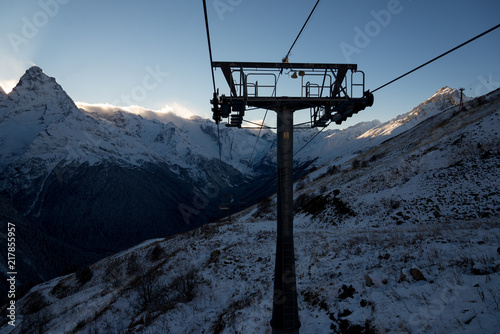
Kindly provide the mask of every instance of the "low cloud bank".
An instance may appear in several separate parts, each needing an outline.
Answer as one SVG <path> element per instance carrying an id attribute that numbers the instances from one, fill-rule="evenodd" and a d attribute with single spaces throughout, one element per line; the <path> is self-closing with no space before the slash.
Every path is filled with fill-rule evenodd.
<path id="1" fill-rule="evenodd" d="M 142 116 L 143 118 L 152 120 L 155 119 L 165 123 L 171 122 L 176 123 L 183 120 L 200 118 L 202 117 L 196 115 L 187 108 L 177 103 L 173 103 L 172 105 L 166 105 L 159 110 L 151 110 L 137 105 L 125 106 L 116 106 L 108 103 L 94 104 L 83 102 L 75 102 L 78 108 L 84 109 L 88 112 L 103 113 L 111 113 L 120 110 Z"/>

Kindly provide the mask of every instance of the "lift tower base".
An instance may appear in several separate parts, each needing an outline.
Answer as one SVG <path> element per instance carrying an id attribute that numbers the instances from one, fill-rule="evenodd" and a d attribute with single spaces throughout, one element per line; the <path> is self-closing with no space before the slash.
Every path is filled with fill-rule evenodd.
<path id="1" fill-rule="evenodd" d="M 293 116 L 294 110 L 286 106 L 277 109 L 277 176 L 278 180 L 277 203 L 277 233 L 273 309 L 271 324 L 273 330 L 273 334 L 280 334 L 289 333 L 298 334 L 300 326 L 298 314 L 297 292 L 295 270 L 294 240 L 293 235 Z"/>

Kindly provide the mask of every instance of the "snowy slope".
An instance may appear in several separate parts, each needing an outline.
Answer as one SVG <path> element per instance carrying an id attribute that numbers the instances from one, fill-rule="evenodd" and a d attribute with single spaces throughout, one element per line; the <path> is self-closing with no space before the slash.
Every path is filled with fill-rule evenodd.
<path id="1" fill-rule="evenodd" d="M 430 118 L 411 129 L 361 154 L 339 167 L 341 171 L 329 178 L 317 180 L 317 188 L 333 184 L 343 187 L 342 196 L 348 200 L 351 206 L 369 213 L 370 219 L 377 215 L 382 219 L 392 212 L 397 215 L 385 221 L 390 224 L 392 218 L 400 221 L 402 212 L 411 212 L 422 219 L 435 220 L 465 218 L 476 218 L 495 215 L 499 201 L 497 174 L 498 170 L 497 156 L 500 145 L 500 138 L 498 127 L 499 92 L 494 92 L 485 97 L 479 98 L 466 104 L 464 111 L 458 111 L 458 107 L 449 109 Z M 315 172 L 310 178 L 314 178 L 325 172 L 325 167 Z M 353 223 L 359 223 L 358 218 L 351 218 Z M 459 209 L 449 203 L 459 203 Z M 371 173 L 366 173 L 367 167 Z M 350 177 L 345 177 L 346 172 Z"/>
<path id="2" fill-rule="evenodd" d="M 314 165 L 317 167 L 333 162 L 338 162 L 352 156 L 356 152 L 360 150 L 368 148 L 376 144 L 368 143 L 364 139 L 360 139 L 363 134 L 380 125 L 380 121 L 375 120 L 370 122 L 362 122 L 350 127 L 339 130 L 329 130 L 325 131 L 319 135 L 303 150 L 298 153 L 294 159 L 301 161 L 315 160 Z M 307 142 L 314 133 L 295 143 L 296 152 Z"/>
<path id="3" fill-rule="evenodd" d="M 300 152 L 295 159 L 302 160 L 311 160 L 316 158 L 315 166 L 319 167 L 324 164 L 333 163 L 343 163 L 358 154 L 380 144 L 384 141 L 389 139 L 414 127 L 425 120 L 459 104 L 460 98 L 460 94 L 458 90 L 446 87 L 440 89 L 428 99 L 410 111 L 384 123 L 375 120 L 371 122 L 365 122 L 340 130 L 330 130 L 320 135 L 310 144 L 305 152 Z M 471 99 L 464 95 L 464 101 L 468 101 Z M 296 143 L 296 147 L 301 147 L 300 143 Z"/>
<path id="4" fill-rule="evenodd" d="M 500 134 L 500 90 L 467 103 L 464 111 L 453 108 L 428 118 L 414 127 L 332 169 L 325 166 L 307 176 L 295 193 L 296 210 L 295 225 L 299 311 L 303 333 L 497 333 L 500 325 L 500 255 L 498 250 L 500 237 Z M 23 311 L 16 328 L 2 327 L 5 332 L 22 333 L 25 328 L 39 328 L 48 333 L 136 332 L 141 333 L 270 333 L 270 327 L 275 238 L 274 201 L 273 196 L 270 203 L 264 202 L 232 216 L 234 222 L 222 221 L 165 239 L 155 239 L 107 258 L 76 274 L 58 278 L 35 287 L 18 304 Z"/>
<path id="5" fill-rule="evenodd" d="M 427 118 L 434 116 L 446 109 L 452 106 L 458 105 L 460 100 L 460 94 L 458 90 L 446 86 L 440 89 L 428 99 L 407 113 L 399 116 L 364 133 L 360 138 L 371 138 L 383 136 L 396 135 L 408 130 Z M 471 99 L 464 95 L 464 101 L 467 101 Z"/>
<path id="6" fill-rule="evenodd" d="M 7 98 L 7 95 L 1 86 L 0 87 L 0 101 L 1 101 Z"/>
<path id="7" fill-rule="evenodd" d="M 25 254 L 39 254 L 42 259 L 51 258 L 50 265 L 40 265 L 28 255 L 21 260 L 29 272 L 38 274 L 20 279 L 19 284 L 54 276 L 67 266 L 71 256 L 52 256 L 54 249 L 68 249 L 67 254 L 77 254 L 74 264 L 89 263 L 147 239 L 179 233 L 222 217 L 218 206 L 228 193 L 233 194 L 239 206 L 245 207 L 275 192 L 276 138 L 274 131 L 264 130 L 257 142 L 257 131 L 220 127 L 222 164 L 219 164 L 218 133 L 215 122 L 197 117 L 182 118 L 170 113 L 162 113 L 138 107 L 119 107 L 82 104 L 76 105 L 57 82 L 37 67 L 28 69 L 10 95 L 0 94 L 0 188 L 7 207 L 17 214 L 2 219 L 15 222 L 18 216 L 28 219 L 16 222 L 26 227 L 28 236 L 44 232 L 43 242 L 31 243 Z M 397 134 L 441 113 L 457 103 L 457 91 L 444 87 L 428 100 L 404 116 L 383 124 L 378 121 L 361 123 L 345 129 L 323 131 L 303 150 L 294 157 L 297 177 L 315 168 L 320 168 L 310 176 L 310 180 L 325 172 L 332 165 L 339 166 Z M 317 128 L 294 131 L 295 152 L 317 134 Z M 351 198 L 370 201 L 354 190 Z M 393 170 L 381 169 L 380 173 L 391 179 Z M 0 240 L 6 236 L 0 231 Z"/>

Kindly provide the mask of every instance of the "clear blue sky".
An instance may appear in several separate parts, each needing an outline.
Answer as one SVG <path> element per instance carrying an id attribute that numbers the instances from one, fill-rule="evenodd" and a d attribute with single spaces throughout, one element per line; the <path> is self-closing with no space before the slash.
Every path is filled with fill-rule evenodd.
<path id="1" fill-rule="evenodd" d="M 202 117 L 210 117 L 212 86 L 202 4 L 202 0 L 85 0 L 0 0 L 0 85 L 8 91 L 31 64 L 39 65 L 46 74 L 55 78 L 75 101 L 98 103 L 134 104 L 158 110 L 167 105 L 181 106 Z M 322 0 L 305 30 L 292 51 L 289 62 L 357 63 L 359 69 L 365 71 L 367 88 L 373 89 L 474 36 L 500 23 L 500 0 L 394 0 L 372 1 Z M 214 60 L 263 61 L 279 62 L 288 50 L 316 0 L 207 0 Z M 373 119 L 384 121 L 408 111 L 443 86 L 464 87 L 467 95 L 476 95 L 500 86 L 500 28 L 486 36 L 376 93 L 374 106 L 351 118 L 346 125 Z M 296 122 L 306 120 L 307 110 L 296 113 Z M 260 119 L 262 114 L 254 111 L 247 119 Z M 217 85 L 224 90 L 226 83 L 218 77 Z"/>

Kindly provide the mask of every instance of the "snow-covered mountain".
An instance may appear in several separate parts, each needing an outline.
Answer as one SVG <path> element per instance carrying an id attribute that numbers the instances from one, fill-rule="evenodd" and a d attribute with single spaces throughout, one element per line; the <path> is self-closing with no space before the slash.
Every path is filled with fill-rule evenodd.
<path id="1" fill-rule="evenodd" d="M 373 147 L 389 139 L 414 127 L 423 121 L 459 104 L 460 98 L 460 91 L 447 87 L 443 87 L 428 99 L 417 106 L 410 111 L 399 116 L 384 123 L 377 121 L 359 123 L 346 129 L 325 131 L 325 133 L 317 137 L 307 149 L 307 153 L 303 152 L 299 159 L 308 160 L 318 159 L 315 163 L 318 167 L 333 162 L 342 163 L 352 158 L 356 155 Z M 471 99 L 464 95 L 463 100 L 468 101 Z M 322 154 L 327 151 L 329 154 Z"/>
<path id="2" fill-rule="evenodd" d="M 146 239 L 165 236 L 188 230 L 221 217 L 219 205 L 229 193 L 237 200 L 238 206 L 247 206 L 275 192 L 276 138 L 273 132 L 265 130 L 257 142 L 257 131 L 220 127 L 222 163 L 219 163 L 218 132 L 214 122 L 197 117 L 186 119 L 170 114 L 144 110 L 137 112 L 126 108 L 93 106 L 86 104 L 76 105 L 57 82 L 37 67 L 32 67 L 25 73 L 11 93 L 2 95 L 0 102 L 0 194 L 3 202 L 16 217 L 23 217 L 31 235 L 45 235 L 41 245 L 21 245 L 29 254 L 50 253 L 59 241 L 62 249 L 73 249 L 69 253 L 82 255 L 73 257 L 77 266 L 136 244 Z M 386 140 L 403 129 L 407 129 L 448 107 L 456 105 L 456 90 L 445 88 L 405 116 L 383 124 L 378 121 L 361 123 L 342 130 L 328 130 L 321 133 L 304 149 L 295 156 L 296 177 L 329 164 L 340 164 Z M 27 256 L 23 267 L 26 276 L 35 281 L 44 280 L 56 274 L 57 266 L 48 271 Z M 295 131 L 294 142 L 297 151 L 317 133 L 317 129 Z M 2 222 L 13 221 L 13 217 L 4 217 Z"/>
<path id="3" fill-rule="evenodd" d="M 220 164 L 218 159 L 216 129 L 212 122 L 197 118 L 188 121 L 178 118 L 168 122 L 145 119 L 139 115 L 115 109 L 98 112 L 79 109 L 53 78 L 47 77 L 39 67 L 32 67 L 23 76 L 16 87 L 0 103 L 0 189 L 3 198 L 13 209 L 33 223 L 32 228 L 73 247 L 85 250 L 96 259 L 155 236 L 166 236 L 187 230 L 221 216 L 218 206 L 224 194 L 232 189 L 237 193 L 245 193 L 244 200 L 251 201 L 272 193 L 274 189 L 265 189 L 266 175 L 250 168 L 250 174 L 261 178 L 253 185 L 261 187 L 260 192 L 236 188 L 243 183 L 244 158 L 236 160 L 235 169 L 229 162 Z M 249 140 L 256 136 L 248 131 L 239 132 L 221 129 L 221 141 L 226 145 L 229 159 L 240 151 L 248 152 Z M 44 272 L 36 262 L 26 259 L 26 272 L 37 273 L 35 277 L 27 275 L 26 279 L 40 280 L 57 274 Z M 266 137 L 259 144 L 262 151 L 267 151 L 274 143 Z M 263 170 L 263 164 L 258 161 L 253 165 Z M 82 263 L 75 257 L 75 264 Z"/>
<path id="4" fill-rule="evenodd" d="M 340 163 L 338 159 L 313 171 L 295 186 L 295 237 L 299 314 L 303 333 L 496 333 L 500 325 L 500 238 L 500 89 L 485 96 L 466 102 L 464 110 L 453 107 L 428 117 L 410 129 L 378 145 L 364 149 L 351 159 Z M 166 239 L 153 239 L 109 257 L 75 273 L 52 280 L 35 287 L 18 303 L 20 312 L 16 328 L 5 325 L 0 330 L 22 334 L 27 328 L 49 333 L 110 333 L 119 332 L 154 333 L 270 333 L 275 242 L 275 196 L 232 216 L 234 221 L 222 220 Z"/>
<path id="5" fill-rule="evenodd" d="M 372 138 L 384 136 L 396 135 L 408 130 L 427 118 L 434 116 L 446 109 L 459 104 L 460 100 L 460 94 L 458 90 L 446 86 L 440 89 L 428 99 L 407 113 L 399 116 L 364 133 L 360 138 Z M 463 100 L 465 102 L 471 99 L 464 95 Z"/>
<path id="6" fill-rule="evenodd" d="M 0 87 L 0 101 L 1 101 L 7 97 L 7 95 L 3 89 L 4 88 Z"/>

